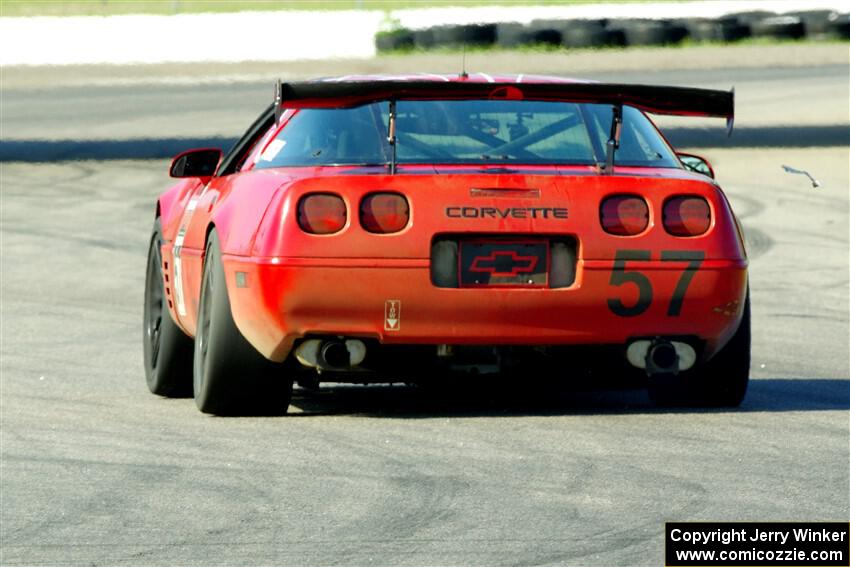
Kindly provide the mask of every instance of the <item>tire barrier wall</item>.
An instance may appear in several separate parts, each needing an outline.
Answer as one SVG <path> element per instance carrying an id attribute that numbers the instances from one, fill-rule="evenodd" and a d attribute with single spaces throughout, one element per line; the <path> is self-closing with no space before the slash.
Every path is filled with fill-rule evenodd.
<path id="1" fill-rule="evenodd" d="M 381 53 L 416 49 L 427 50 L 443 48 L 454 49 L 462 47 L 495 47 L 509 49 L 528 46 L 583 48 L 673 45 L 688 39 L 699 42 L 733 42 L 748 38 L 767 38 L 785 40 L 850 40 L 850 15 L 828 10 L 811 10 L 779 14 L 765 11 L 754 11 L 729 14 L 718 18 L 658 19 L 592 19 L 534 20 L 528 24 L 508 22 L 436 26 L 414 30 L 403 28 L 378 32 L 375 38 L 376 49 Z"/>

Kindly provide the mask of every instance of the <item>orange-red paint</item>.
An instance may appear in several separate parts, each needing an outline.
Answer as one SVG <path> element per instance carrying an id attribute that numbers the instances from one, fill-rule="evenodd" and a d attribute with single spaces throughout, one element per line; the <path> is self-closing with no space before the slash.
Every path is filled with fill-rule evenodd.
<path id="1" fill-rule="evenodd" d="M 194 335 L 206 238 L 212 225 L 218 231 L 232 312 L 240 332 L 268 359 L 284 360 L 296 340 L 311 333 L 375 338 L 387 344 L 625 344 L 632 336 L 693 335 L 705 341 L 708 356 L 720 349 L 738 327 L 747 287 L 747 260 L 736 220 L 719 186 L 707 177 L 680 169 L 617 167 L 614 174 L 603 175 L 593 166 L 521 166 L 514 173 L 501 166 L 399 166 L 395 176 L 380 166 L 294 167 L 252 170 L 266 142 L 274 138 L 274 132 L 264 135 L 249 154 L 242 172 L 201 182 L 184 179 L 159 198 L 165 244 L 162 253 L 166 276 L 174 280 L 174 239 L 181 228 L 185 230 L 180 256 L 186 315 L 180 317 L 169 300 L 171 315 L 188 334 Z M 579 243 L 576 281 L 568 288 L 552 289 L 545 286 L 441 289 L 432 284 L 429 269 L 432 238 L 437 234 L 532 237 L 565 235 Z M 600 222 L 600 206 L 607 197 L 623 195 L 642 195 L 649 209 L 646 229 L 633 237 L 606 233 Z M 338 195 L 346 205 L 346 223 L 334 234 L 308 234 L 298 225 L 298 202 L 310 193 Z M 366 230 L 359 221 L 362 199 L 374 193 L 403 195 L 409 206 L 409 220 L 400 231 L 386 234 Z M 612 298 L 630 306 L 638 300 L 635 284 L 611 285 L 615 254 L 624 250 L 649 251 L 649 260 L 627 261 L 625 272 L 638 271 L 650 279 L 653 299 L 645 312 L 633 317 L 617 316 L 607 305 Z M 703 235 L 674 237 L 663 226 L 663 206 L 671 198 L 684 195 L 704 198 L 710 212 L 710 224 Z M 661 251 L 701 251 L 705 256 L 688 287 L 678 316 L 668 315 L 668 306 L 688 261 L 661 261 Z M 567 218 L 497 215 L 480 218 L 454 218 L 445 213 L 447 207 L 537 208 L 568 209 Z M 404 306 L 401 324 L 388 325 L 388 300 Z M 236 271 L 243 272 L 247 287 L 236 287 Z"/>

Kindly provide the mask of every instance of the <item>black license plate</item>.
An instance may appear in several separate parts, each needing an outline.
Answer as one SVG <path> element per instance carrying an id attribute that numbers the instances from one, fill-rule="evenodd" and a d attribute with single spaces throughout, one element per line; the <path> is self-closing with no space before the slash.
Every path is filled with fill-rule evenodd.
<path id="1" fill-rule="evenodd" d="M 548 286 L 548 256 L 549 246 L 547 241 L 461 241 L 459 259 L 460 287 L 489 286 Z"/>

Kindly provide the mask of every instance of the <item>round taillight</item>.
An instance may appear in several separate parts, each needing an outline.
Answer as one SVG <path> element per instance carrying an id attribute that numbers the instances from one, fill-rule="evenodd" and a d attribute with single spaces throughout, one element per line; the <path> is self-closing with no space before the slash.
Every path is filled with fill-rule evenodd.
<path id="1" fill-rule="evenodd" d="M 710 207 L 704 198 L 697 196 L 677 196 L 669 199 L 665 202 L 663 210 L 663 224 L 668 233 L 672 235 L 685 237 L 702 235 L 709 229 L 711 221 Z"/>
<path id="2" fill-rule="evenodd" d="M 314 193 L 302 197 L 298 204 L 297 213 L 298 224 L 304 231 L 313 234 L 330 234 L 338 232 L 345 226 L 347 215 L 346 205 L 342 198 L 338 195 L 319 193 Z"/>
<path id="3" fill-rule="evenodd" d="M 360 206 L 360 217 L 363 228 L 369 232 L 376 233 L 392 233 L 400 231 L 407 226 L 410 218 L 410 209 L 407 199 L 402 195 L 394 193 L 372 193 L 363 199 Z"/>
<path id="4" fill-rule="evenodd" d="M 643 198 L 631 195 L 619 195 L 607 198 L 602 204 L 600 210 L 600 221 L 604 230 L 611 234 L 622 236 L 628 236 L 640 234 L 647 228 L 649 221 L 649 211 L 647 203 Z"/>

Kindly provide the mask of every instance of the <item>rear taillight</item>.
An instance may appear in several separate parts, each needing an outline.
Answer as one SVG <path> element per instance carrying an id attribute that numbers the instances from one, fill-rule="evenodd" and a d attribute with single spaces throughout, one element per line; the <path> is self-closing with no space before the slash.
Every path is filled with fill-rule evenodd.
<path id="1" fill-rule="evenodd" d="M 316 234 L 330 234 L 338 232 L 345 226 L 347 216 L 346 205 L 342 198 L 337 195 L 320 193 L 314 193 L 302 197 L 298 204 L 297 212 L 298 224 L 305 232 Z"/>
<path id="2" fill-rule="evenodd" d="M 600 221 L 604 230 L 611 234 L 622 236 L 628 236 L 642 233 L 647 228 L 649 221 L 649 210 L 646 201 L 641 197 L 630 195 L 618 195 L 610 197 L 603 201 L 600 210 Z"/>
<path id="3" fill-rule="evenodd" d="M 363 199 L 360 206 L 360 217 L 363 228 L 369 232 L 376 233 L 392 233 L 400 231 L 407 226 L 410 218 L 410 211 L 408 201 L 404 196 L 394 193 L 372 193 Z"/>
<path id="4" fill-rule="evenodd" d="M 668 233 L 677 236 L 696 236 L 704 234 L 710 228 L 711 216 L 710 208 L 706 200 L 697 196 L 677 196 L 669 199 L 665 202 L 663 209 L 663 224 Z"/>

